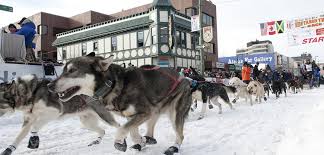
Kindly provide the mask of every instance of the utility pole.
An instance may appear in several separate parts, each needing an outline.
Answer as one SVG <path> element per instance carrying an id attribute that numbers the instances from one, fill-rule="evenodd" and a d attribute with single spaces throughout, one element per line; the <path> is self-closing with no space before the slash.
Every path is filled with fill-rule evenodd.
<path id="1" fill-rule="evenodd" d="M 203 37 L 203 29 L 202 16 L 203 18 L 202 13 L 202 3 L 201 1 L 203 0 L 199 0 L 199 18 L 200 28 L 199 33 L 200 37 L 199 37 L 200 53 L 200 64 L 201 62 L 200 67 L 201 75 L 204 75 L 205 68 L 204 64 L 205 66 L 204 61 L 204 48 L 202 48 L 204 44 Z"/>

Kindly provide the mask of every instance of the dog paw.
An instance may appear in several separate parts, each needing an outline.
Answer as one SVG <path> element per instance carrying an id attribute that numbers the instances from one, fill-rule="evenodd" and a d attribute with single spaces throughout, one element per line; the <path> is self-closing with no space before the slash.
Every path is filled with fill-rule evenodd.
<path id="1" fill-rule="evenodd" d="M 146 144 L 150 145 L 157 144 L 157 140 L 155 138 L 147 136 L 144 136 L 146 140 Z"/>
<path id="2" fill-rule="evenodd" d="M 127 148 L 127 144 L 125 138 L 123 143 L 117 142 L 115 142 L 114 147 L 118 150 L 124 152 L 126 152 Z"/>
<path id="3" fill-rule="evenodd" d="M 142 150 L 142 146 L 140 144 L 136 144 L 130 147 L 131 150 L 141 151 Z"/>
<path id="4" fill-rule="evenodd" d="M 213 109 L 214 108 L 213 105 L 209 104 L 209 109 Z"/>
<path id="5" fill-rule="evenodd" d="M 164 153 L 166 155 L 172 155 L 179 152 L 179 149 L 177 147 L 173 146 L 169 147 Z"/>
<path id="6" fill-rule="evenodd" d="M 102 138 L 99 137 L 98 139 L 92 142 L 87 146 L 90 146 L 97 145 L 101 143 Z"/>
<path id="7" fill-rule="evenodd" d="M 12 150 L 9 148 L 8 148 L 0 154 L 1 155 L 11 155 L 13 151 L 14 150 Z"/>
<path id="8" fill-rule="evenodd" d="M 204 116 L 200 115 L 197 120 L 200 120 L 204 118 Z"/>
<path id="9" fill-rule="evenodd" d="M 39 146 L 39 141 L 40 143 L 39 136 L 31 136 L 29 140 L 28 146 L 27 147 L 31 149 L 37 149 Z"/>

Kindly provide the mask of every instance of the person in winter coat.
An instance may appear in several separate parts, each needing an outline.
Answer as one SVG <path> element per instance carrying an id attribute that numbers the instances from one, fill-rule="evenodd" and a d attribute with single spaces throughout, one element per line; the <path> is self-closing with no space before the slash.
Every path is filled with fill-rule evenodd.
<path id="1" fill-rule="evenodd" d="M 26 60 L 30 62 L 35 62 L 36 60 L 35 54 L 33 48 L 35 48 L 35 43 L 34 45 L 33 40 L 34 38 L 36 33 L 35 29 L 36 27 L 34 23 L 29 19 L 24 17 L 24 19 L 23 17 L 19 23 L 18 23 L 21 27 L 21 29 L 20 30 L 16 32 L 16 34 L 21 35 L 23 35 L 25 37 L 26 55 Z"/>
<path id="2" fill-rule="evenodd" d="M 244 62 L 242 69 L 242 79 L 244 83 L 248 84 L 250 82 L 250 78 L 251 70 L 250 65 L 246 62 Z"/>
<path id="3" fill-rule="evenodd" d="M 304 67 L 304 68 L 306 72 L 306 77 L 308 80 L 310 88 L 314 87 L 313 86 L 313 66 L 311 62 L 310 63 L 310 59 L 307 59 L 305 64 Z"/>
<path id="4" fill-rule="evenodd" d="M 316 87 L 320 87 L 320 69 L 317 65 L 314 69 L 314 84 Z"/>
<path id="5" fill-rule="evenodd" d="M 260 74 L 260 72 L 258 68 L 259 64 L 259 62 L 257 62 L 253 69 L 253 76 L 254 80 L 257 80 Z"/>

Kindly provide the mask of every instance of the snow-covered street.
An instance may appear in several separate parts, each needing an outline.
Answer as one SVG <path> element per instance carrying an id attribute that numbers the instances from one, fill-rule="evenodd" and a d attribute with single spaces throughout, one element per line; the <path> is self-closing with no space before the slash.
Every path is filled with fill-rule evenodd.
<path id="1" fill-rule="evenodd" d="M 191 113 L 186 123 L 185 130 L 185 138 L 180 153 L 184 155 L 197 155 L 201 154 L 206 155 L 324 155 L 324 149 L 322 149 L 324 137 L 324 88 L 318 88 L 320 89 L 306 90 L 298 94 L 292 94 L 288 93 L 288 97 L 282 97 L 276 100 L 272 94 L 268 101 L 261 104 L 256 104 L 252 107 L 243 100 L 234 105 L 235 110 L 230 110 L 228 106 L 223 104 L 223 114 L 219 115 L 217 107 L 208 111 L 206 117 L 202 120 L 197 120 L 199 113 L 198 111 Z M 157 124 L 155 134 L 158 144 L 146 147 L 142 152 L 135 152 L 129 149 L 126 153 L 122 153 L 114 149 L 113 140 L 116 129 L 103 124 L 106 128 L 106 135 L 101 144 L 91 147 L 86 146 L 96 138 L 96 133 L 83 129 L 80 125 L 78 118 L 69 119 L 52 122 L 42 129 L 40 133 L 40 147 L 37 151 L 26 148 L 29 136 L 25 138 L 20 146 L 13 154 L 38 154 L 40 155 L 49 154 L 134 154 L 153 155 L 160 154 L 171 145 L 172 145 L 175 137 L 171 125 L 164 115 Z M 12 115 L 6 115 L 0 119 L 0 148 L 2 152 L 14 139 L 20 130 L 22 123 L 22 118 L 20 113 Z M 141 129 L 141 134 L 145 133 L 144 125 Z M 131 146 L 131 142 L 128 138 L 128 145 Z"/>

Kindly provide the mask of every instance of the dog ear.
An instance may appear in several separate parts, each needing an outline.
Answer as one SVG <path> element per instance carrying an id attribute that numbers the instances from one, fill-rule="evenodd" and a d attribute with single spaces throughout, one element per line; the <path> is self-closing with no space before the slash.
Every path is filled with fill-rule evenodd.
<path id="1" fill-rule="evenodd" d="M 111 55 L 107 58 L 102 60 L 99 60 L 98 65 L 98 67 L 96 67 L 96 70 L 102 72 L 103 72 L 107 71 L 109 67 L 113 62 L 113 55 Z"/>
<path id="2" fill-rule="evenodd" d="M 87 55 L 85 56 L 91 57 L 95 57 L 95 52 L 92 52 Z"/>

